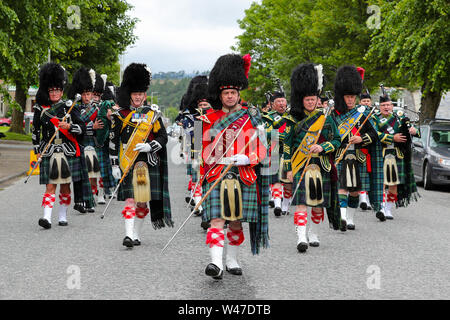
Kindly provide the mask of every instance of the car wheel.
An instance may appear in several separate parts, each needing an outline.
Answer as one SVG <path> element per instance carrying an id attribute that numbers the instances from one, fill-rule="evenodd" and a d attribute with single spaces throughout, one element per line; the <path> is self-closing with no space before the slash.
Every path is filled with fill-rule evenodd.
<path id="1" fill-rule="evenodd" d="M 426 190 L 431 190 L 433 187 L 433 185 L 431 181 L 431 166 L 426 162 L 424 166 L 423 179 L 423 183 L 425 191 Z"/>

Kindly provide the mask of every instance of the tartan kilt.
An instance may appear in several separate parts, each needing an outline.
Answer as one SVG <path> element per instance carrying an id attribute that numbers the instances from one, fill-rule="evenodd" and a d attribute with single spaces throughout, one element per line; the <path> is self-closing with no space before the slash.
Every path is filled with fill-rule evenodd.
<path id="1" fill-rule="evenodd" d="M 243 211 L 243 218 L 239 221 L 254 223 L 258 222 L 258 204 L 257 185 L 256 181 L 253 185 L 248 186 L 241 181 L 240 182 L 242 195 Z M 221 211 L 220 186 L 222 182 L 219 182 L 202 204 L 203 210 L 202 221 L 209 221 L 215 218 L 222 218 Z M 206 193 L 215 182 L 209 183 L 205 180 L 202 186 L 202 194 L 205 195 Z M 238 174 L 238 169 L 234 167 L 229 171 Z"/>
<path id="2" fill-rule="evenodd" d="M 362 163 L 358 161 L 358 166 L 360 175 L 361 183 L 361 190 L 358 191 L 370 191 L 370 176 L 368 170 L 367 172 L 367 167 L 366 162 Z M 340 176 L 342 169 L 342 161 L 340 161 L 336 166 L 338 176 Z M 356 153 L 354 150 L 350 150 L 345 154 L 349 154 L 352 153 L 356 155 Z M 338 187 L 338 190 L 341 189 L 340 185 L 339 180 L 339 178 L 337 183 Z"/>
<path id="3" fill-rule="evenodd" d="M 108 148 L 107 146 L 103 146 L 101 147 L 96 147 L 95 150 L 97 154 L 98 160 L 99 158 L 100 171 L 103 182 L 104 188 L 112 188 L 114 187 L 116 183 L 114 178 L 112 174 L 112 169 L 109 157 L 109 153 Z"/>
<path id="4" fill-rule="evenodd" d="M 324 202 L 314 207 L 327 208 L 331 206 L 331 172 L 326 172 L 321 166 L 320 162 L 320 158 L 315 157 L 310 159 L 310 164 L 315 164 L 319 166 L 321 172 L 322 178 L 322 190 Z M 306 180 L 304 176 L 298 189 L 292 201 L 292 205 L 306 205 Z M 294 192 L 296 188 L 301 176 L 304 169 L 303 170 L 299 170 L 293 179 L 292 192 Z"/>
<path id="5" fill-rule="evenodd" d="M 151 200 L 163 200 L 163 192 L 161 176 L 160 168 L 158 165 L 152 166 L 147 163 L 148 167 L 150 182 Z M 122 182 L 119 188 L 118 192 L 117 201 L 124 201 L 129 198 L 134 198 L 134 193 L 132 181 L 134 168 L 134 163 L 133 165 L 133 169 L 129 171 L 129 172 Z"/>
<path id="6" fill-rule="evenodd" d="M 66 156 L 71 174 L 72 178 L 72 182 L 74 182 L 82 180 L 82 176 L 81 157 L 72 157 Z M 40 184 L 49 184 L 50 158 L 51 157 L 43 157 L 41 162 L 39 166 L 40 166 L 40 175 L 39 180 Z"/>
<path id="7" fill-rule="evenodd" d="M 187 170 L 186 172 L 187 176 L 191 176 L 192 174 L 192 170 L 193 172 L 192 168 L 192 164 L 190 163 L 188 163 L 187 166 Z"/>
<path id="8" fill-rule="evenodd" d="M 386 150 L 385 152 L 385 156 L 388 154 L 392 154 L 395 156 L 396 160 L 397 168 L 398 172 L 398 176 L 400 183 L 398 184 L 404 184 L 405 182 L 405 176 L 404 163 L 403 159 L 398 158 L 395 150 Z"/>
<path id="9" fill-rule="evenodd" d="M 192 182 L 195 183 L 198 181 L 199 173 L 198 175 L 198 170 L 192 170 Z"/>

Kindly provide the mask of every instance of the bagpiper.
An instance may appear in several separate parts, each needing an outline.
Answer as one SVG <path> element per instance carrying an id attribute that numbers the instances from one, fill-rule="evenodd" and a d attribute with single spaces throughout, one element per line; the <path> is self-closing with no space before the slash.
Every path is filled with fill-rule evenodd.
<path id="1" fill-rule="evenodd" d="M 99 126 L 95 132 L 95 150 L 98 158 L 100 169 L 100 177 L 98 180 L 98 186 L 94 193 L 97 198 L 97 204 L 106 204 L 105 196 L 110 195 L 112 187 L 115 187 L 115 180 L 112 174 L 112 169 L 109 157 L 109 133 L 111 122 L 108 118 L 108 110 L 113 110 L 115 106 L 114 95 L 114 88 L 112 83 L 107 81 L 107 75 L 105 74 L 100 75 L 96 72 L 96 79 L 93 94 L 93 102 L 97 104 L 98 111 L 96 120 L 99 124 Z"/>
<path id="2" fill-rule="evenodd" d="M 409 124 L 409 119 L 402 110 L 393 111 L 393 104 L 388 94 L 384 92 L 379 101 L 379 131 L 381 132 L 380 139 L 383 149 L 383 160 L 384 184 L 383 205 L 377 217 L 384 222 L 384 217 L 389 220 L 393 219 L 392 211 L 397 207 L 405 207 L 413 200 L 417 201 L 418 194 L 411 162 L 411 136 L 420 136 L 418 130 Z"/>
<path id="3" fill-rule="evenodd" d="M 151 71 L 145 64 L 131 63 L 125 70 L 117 98 L 120 109 L 113 113 L 110 134 L 110 156 L 113 174 L 116 179 L 120 179 L 125 176 L 118 190 L 117 201 L 126 201 L 122 212 L 125 222 L 125 237 L 122 244 L 128 248 L 141 245 L 141 230 L 146 216 L 150 213 L 150 218 L 154 229 L 159 229 L 166 226 L 173 227 L 168 184 L 168 169 L 166 145 L 168 141 L 167 133 L 159 112 L 144 104 L 146 99 L 151 79 Z"/>
<path id="4" fill-rule="evenodd" d="M 287 117 L 286 136 L 284 140 L 283 163 L 289 181 L 293 182 L 294 193 L 292 203 L 295 207 L 294 222 L 297 234 L 297 250 L 302 253 L 308 249 L 308 245 L 318 247 L 320 243 L 316 226 L 324 219 L 324 208 L 328 208 L 327 215 L 333 215 L 333 209 L 336 205 L 337 199 L 337 175 L 334 163 L 334 153 L 340 146 L 340 139 L 335 122 L 328 114 L 328 110 L 318 110 L 319 95 L 323 86 L 322 65 L 316 65 L 312 63 L 304 63 L 295 68 L 291 76 L 291 108 L 290 113 Z M 307 225 L 309 221 L 309 230 L 307 236 Z M 310 212 L 310 220 L 308 218 L 308 208 Z"/>
<path id="5" fill-rule="evenodd" d="M 228 226 L 226 234 L 228 244 L 225 265 L 227 271 L 234 275 L 242 275 L 242 270 L 238 260 L 238 251 L 244 240 L 243 222 L 249 222 L 251 249 L 254 254 L 258 254 L 261 246 L 268 247 L 268 200 L 269 192 L 267 175 L 261 175 L 261 161 L 267 156 L 267 149 L 263 142 L 265 138 L 264 127 L 257 108 L 245 108 L 239 104 L 240 98 L 240 91 L 248 88 L 248 74 L 251 59 L 249 55 L 242 57 L 236 54 L 230 54 L 219 57 L 210 73 L 208 83 L 208 91 L 211 98 L 210 102 L 215 111 L 199 117 L 203 123 L 202 161 L 200 168 L 204 196 L 203 209 L 203 220 L 211 223 L 211 227 L 207 230 L 206 241 L 212 261 L 206 266 L 205 273 L 215 279 L 223 279 L 223 253 L 225 241 L 225 222 Z M 229 170 L 224 176 L 225 170 Z"/>
<path id="6" fill-rule="evenodd" d="M 376 213 L 381 207 L 383 192 L 383 173 L 381 147 L 378 136 L 378 131 L 376 117 L 367 107 L 356 104 L 356 99 L 362 90 L 362 77 L 355 66 L 341 66 L 337 72 L 334 85 L 335 98 L 334 96 L 335 105 L 332 114 L 337 126 L 341 140 L 341 144 L 336 153 L 336 158 L 338 175 L 340 216 L 341 220 L 340 231 L 355 230 L 354 216 L 359 202 L 359 191 L 369 191 L 369 198 L 373 209 Z"/>
<path id="7" fill-rule="evenodd" d="M 75 106 L 75 111 L 80 117 L 85 124 L 86 130 L 84 134 L 78 137 L 78 141 L 81 147 L 83 181 L 78 182 L 74 182 L 74 190 L 75 202 L 74 209 L 82 213 L 95 211 L 94 207 L 96 206 L 94 195 L 97 187 L 96 179 L 100 176 L 100 167 L 97 155 L 95 149 L 95 130 L 101 128 L 102 124 L 96 119 L 98 111 L 97 104 L 92 102 L 93 93 L 95 82 L 95 71 L 81 66 L 75 73 L 73 77 L 72 83 L 68 91 L 68 98 L 73 100 L 76 94 L 81 94 L 81 102 Z"/>
<path id="8" fill-rule="evenodd" d="M 198 119 L 200 117 L 214 111 L 207 99 L 208 95 L 207 90 L 208 90 L 207 79 L 205 76 L 205 82 L 201 82 L 197 83 L 193 86 L 189 101 L 189 105 L 195 109 L 193 125 L 191 145 L 190 150 L 191 150 L 190 159 L 192 164 L 191 187 L 191 197 L 193 198 L 195 207 L 199 203 L 202 197 L 202 184 L 199 178 L 199 171 L 201 159 L 202 139 L 202 121 Z M 206 231 L 209 227 L 209 223 L 202 221 L 200 226 Z M 200 204 L 197 215 L 202 217 L 203 213 L 203 208 Z"/>
<path id="9" fill-rule="evenodd" d="M 85 125 L 75 112 L 68 113 L 71 108 L 72 102 L 62 100 L 67 78 L 66 72 L 61 65 L 54 63 L 47 63 L 40 68 L 39 79 L 40 83 L 36 98 L 34 109 L 32 136 L 34 151 L 38 158 L 43 157 L 40 166 L 40 184 L 45 184 L 46 188 L 43 198 L 44 216 L 39 220 L 38 224 L 45 229 L 51 228 L 53 207 L 56 200 L 56 187 L 60 184 L 59 205 L 60 203 L 58 222 L 59 226 L 67 226 L 67 210 L 71 202 L 71 196 L 70 183 L 82 181 L 83 177 L 81 169 L 81 150 L 76 137 L 84 135 Z"/>
<path id="10" fill-rule="evenodd" d="M 287 101 L 284 92 L 276 91 L 270 95 L 270 100 L 273 110 L 262 116 L 265 123 L 267 138 L 270 144 L 269 155 L 270 155 L 271 167 L 274 172 L 271 176 L 270 186 L 272 199 L 274 208 L 274 215 L 278 217 L 282 215 L 288 214 L 290 204 L 292 195 L 292 185 L 288 179 L 282 165 L 283 143 L 286 133 L 287 119 L 284 117 L 288 115 L 287 110 Z"/>
<path id="11" fill-rule="evenodd" d="M 368 196 L 368 192 L 366 191 L 360 191 L 359 198 L 359 203 L 358 205 L 363 211 L 368 210 L 372 210 Z M 367 107 L 370 108 L 372 107 L 372 100 L 370 94 L 366 88 L 366 92 L 361 93 L 359 97 L 359 104 Z"/>

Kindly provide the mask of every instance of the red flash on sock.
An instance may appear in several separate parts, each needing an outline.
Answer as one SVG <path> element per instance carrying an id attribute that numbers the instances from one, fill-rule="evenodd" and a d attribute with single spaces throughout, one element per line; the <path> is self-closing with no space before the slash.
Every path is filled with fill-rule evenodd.
<path id="1" fill-rule="evenodd" d="M 307 212 L 303 212 L 299 211 L 301 212 L 295 212 L 294 217 L 294 224 L 298 226 L 306 226 L 307 222 Z"/>
<path id="2" fill-rule="evenodd" d="M 224 246 L 224 237 L 225 239 L 224 231 L 223 229 L 215 228 L 209 228 L 207 233 L 206 244 L 211 248 L 215 246 L 222 247 Z"/>
<path id="3" fill-rule="evenodd" d="M 136 215 L 136 211 L 134 207 L 135 206 L 125 206 L 124 210 L 122 212 L 124 218 L 127 219 L 132 219 Z"/>
<path id="4" fill-rule="evenodd" d="M 227 232 L 227 237 L 229 241 L 229 245 L 236 246 L 237 246 L 241 245 L 244 241 L 245 239 L 244 234 L 242 229 L 237 230 L 229 229 Z"/>
<path id="5" fill-rule="evenodd" d="M 137 217 L 142 219 L 146 217 L 146 216 L 149 212 L 149 209 L 147 207 L 141 208 L 142 207 L 138 207 L 135 209 L 135 213 Z"/>
<path id="6" fill-rule="evenodd" d="M 272 192 L 272 196 L 274 199 L 279 198 L 283 197 L 282 196 L 282 192 L 281 188 L 275 187 L 273 187 Z"/>
<path id="7" fill-rule="evenodd" d="M 324 220 L 324 209 L 319 207 L 320 211 L 315 211 L 313 208 L 311 211 L 311 220 L 314 222 L 312 223 L 318 224 L 322 221 Z"/>
<path id="8" fill-rule="evenodd" d="M 59 204 L 62 205 L 64 205 L 69 206 L 71 202 L 71 194 L 64 194 L 60 193 L 59 196 L 59 200 L 60 200 Z"/>
<path id="9" fill-rule="evenodd" d="M 56 196 L 55 194 L 45 193 L 43 196 L 42 207 L 47 208 L 53 208 L 54 202 L 55 204 Z"/>

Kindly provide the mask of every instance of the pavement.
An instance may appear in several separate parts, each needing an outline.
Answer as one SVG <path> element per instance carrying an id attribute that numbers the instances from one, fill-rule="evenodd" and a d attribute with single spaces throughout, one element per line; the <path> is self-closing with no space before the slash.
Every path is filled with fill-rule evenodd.
<path id="1" fill-rule="evenodd" d="M 124 203 L 113 200 L 103 220 L 99 218 L 106 205 L 97 206 L 95 214 L 80 214 L 71 208 L 68 213 L 68 227 L 62 227 L 57 225 L 58 203 L 54 204 L 52 229 L 46 230 L 38 226 L 38 220 L 44 214 L 41 205 L 44 189 L 36 175 L 26 184 L 18 179 L 0 193 L 0 210 L 0 278 L 0 299 L 47 299 L 93 300 L 100 299 L 139 300 L 143 299 L 158 300 L 242 300 L 371 299 L 379 300 L 446 299 L 450 297 L 450 270 L 447 265 L 450 260 L 450 204 L 449 191 L 419 189 L 421 197 L 418 202 L 394 212 L 394 221 L 379 222 L 373 212 L 358 211 L 355 216 L 356 230 L 344 232 L 330 230 L 327 221 L 319 225 L 320 248 L 310 248 L 304 255 L 296 251 L 296 235 L 293 223 L 293 210 L 289 216 L 275 217 L 271 210 L 269 218 L 270 249 L 262 249 L 260 256 L 253 256 L 250 250 L 248 225 L 244 224 L 245 240 L 239 252 L 239 258 L 243 271 L 243 276 L 234 276 L 225 272 L 223 281 L 214 281 L 203 273 L 210 260 L 208 249 L 205 244 L 206 233 L 200 226 L 200 217 L 192 217 L 163 254 L 162 249 L 189 214 L 184 198 L 187 184 L 186 167 L 176 160 L 178 152 L 177 144 L 172 140 L 169 144 L 169 158 L 176 159 L 169 163 L 169 188 L 175 228 L 153 229 L 147 217 L 142 232 L 142 245 L 129 250 L 121 245 L 125 230 L 122 214 Z"/>
<path id="2" fill-rule="evenodd" d="M 6 140 L 0 139 L 0 190 L 5 188 L 11 185 L 14 180 L 25 175 L 28 171 L 30 158 L 30 151 L 32 148 L 31 142 L 16 141 Z"/>

